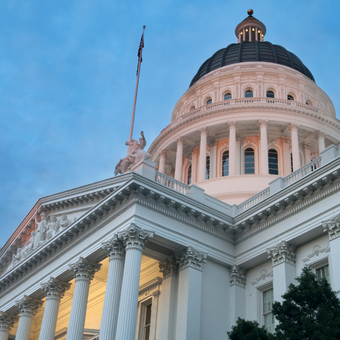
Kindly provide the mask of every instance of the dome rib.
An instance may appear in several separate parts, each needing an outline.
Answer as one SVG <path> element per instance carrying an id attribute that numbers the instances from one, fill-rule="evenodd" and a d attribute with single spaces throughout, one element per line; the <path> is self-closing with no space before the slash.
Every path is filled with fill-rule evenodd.
<path id="1" fill-rule="evenodd" d="M 236 44 L 231 44 L 225 48 L 219 50 L 203 63 L 189 85 L 190 88 L 194 83 L 207 74 L 219 68 L 232 64 L 244 62 L 258 61 L 261 62 L 269 62 L 286 66 L 296 70 L 303 74 L 313 81 L 315 82 L 315 79 L 309 70 L 296 55 L 288 51 L 283 47 L 279 45 L 275 45 L 267 41 L 263 42 L 254 41 L 252 42 L 243 42 Z"/>

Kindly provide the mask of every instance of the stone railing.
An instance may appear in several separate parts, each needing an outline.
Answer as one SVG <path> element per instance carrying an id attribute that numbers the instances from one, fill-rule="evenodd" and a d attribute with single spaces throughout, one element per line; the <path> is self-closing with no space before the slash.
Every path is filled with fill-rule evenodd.
<path id="1" fill-rule="evenodd" d="M 270 188 L 268 187 L 255 195 L 251 197 L 245 201 L 238 205 L 238 209 L 239 213 L 240 213 L 248 209 L 267 198 L 270 196 Z"/>
<path id="2" fill-rule="evenodd" d="M 173 178 L 162 173 L 158 171 L 156 171 L 155 174 L 155 181 L 163 185 L 180 193 L 185 194 L 189 194 L 190 192 L 190 187 L 187 185 L 181 182 L 176 180 Z"/>
<path id="3" fill-rule="evenodd" d="M 318 157 L 309 163 L 303 166 L 297 170 L 293 172 L 289 175 L 284 178 L 285 185 L 287 185 L 291 184 L 295 182 L 301 178 L 316 170 L 317 169 L 321 166 L 321 157 Z"/>
<path id="4" fill-rule="evenodd" d="M 96 335 L 92 337 L 87 340 L 99 340 L 99 335 Z"/>

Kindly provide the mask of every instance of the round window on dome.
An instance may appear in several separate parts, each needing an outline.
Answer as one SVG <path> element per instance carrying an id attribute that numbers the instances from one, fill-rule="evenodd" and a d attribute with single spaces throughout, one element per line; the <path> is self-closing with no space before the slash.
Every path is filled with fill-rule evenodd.
<path id="1" fill-rule="evenodd" d="M 294 100 L 294 97 L 290 94 L 288 94 L 287 99 L 288 100 Z"/>
<path id="2" fill-rule="evenodd" d="M 246 90 L 245 93 L 245 98 L 252 98 L 253 96 L 253 91 L 251 90 Z"/>
<path id="3" fill-rule="evenodd" d="M 224 94 L 224 100 L 228 100 L 232 98 L 232 94 L 229 92 L 228 92 Z"/>
<path id="4" fill-rule="evenodd" d="M 212 104 L 212 100 L 210 97 L 208 100 L 207 98 L 206 105 Z"/>
<path id="5" fill-rule="evenodd" d="M 266 97 L 269 98 L 275 98 L 275 95 L 273 91 L 270 90 L 266 92 Z"/>

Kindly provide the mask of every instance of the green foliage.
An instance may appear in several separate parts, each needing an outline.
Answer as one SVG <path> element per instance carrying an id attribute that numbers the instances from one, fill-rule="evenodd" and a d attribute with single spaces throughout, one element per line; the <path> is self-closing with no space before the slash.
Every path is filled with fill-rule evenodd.
<path id="1" fill-rule="evenodd" d="M 233 326 L 231 331 L 227 333 L 230 340 L 272 340 L 276 338 L 271 334 L 263 327 L 259 327 L 258 323 L 254 321 L 247 321 L 243 319 L 239 318 L 238 318 L 236 326 Z"/>
<path id="2" fill-rule="evenodd" d="M 335 292 L 334 293 L 326 279 L 318 280 L 313 272 L 308 268 L 304 268 L 300 277 L 297 278 L 298 284 L 296 285 L 291 284 L 287 292 L 283 296 L 283 303 L 275 302 L 273 305 L 273 312 L 279 324 L 276 328 L 276 337 L 280 340 L 331 340 L 340 339 L 340 301 Z"/>

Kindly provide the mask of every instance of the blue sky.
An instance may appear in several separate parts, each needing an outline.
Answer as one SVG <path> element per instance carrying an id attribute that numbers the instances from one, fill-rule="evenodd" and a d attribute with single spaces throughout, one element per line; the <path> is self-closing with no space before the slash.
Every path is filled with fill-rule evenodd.
<path id="1" fill-rule="evenodd" d="M 95 0 L 22 1 L 16 0 L 1 0 L 0 5 L 0 214 L 2 218 L 0 238 L 0 246 L 4 244 L 35 203 L 41 197 L 111 177 L 116 163 L 126 152 L 125 142 L 128 138 L 136 76 L 137 52 L 143 25 L 146 25 L 145 43 L 136 116 L 134 138 L 143 129 L 149 145 L 162 129 L 169 124 L 172 110 L 176 102 L 185 91 L 200 65 L 216 51 L 236 41 L 234 33 L 236 25 L 246 17 L 248 8 L 253 8 L 255 17 L 267 26 L 266 40 L 281 45 L 298 56 L 312 72 L 318 85 L 331 97 L 340 118 L 340 47 L 338 1 L 253 1 L 149 0 L 139 1 Z"/>

